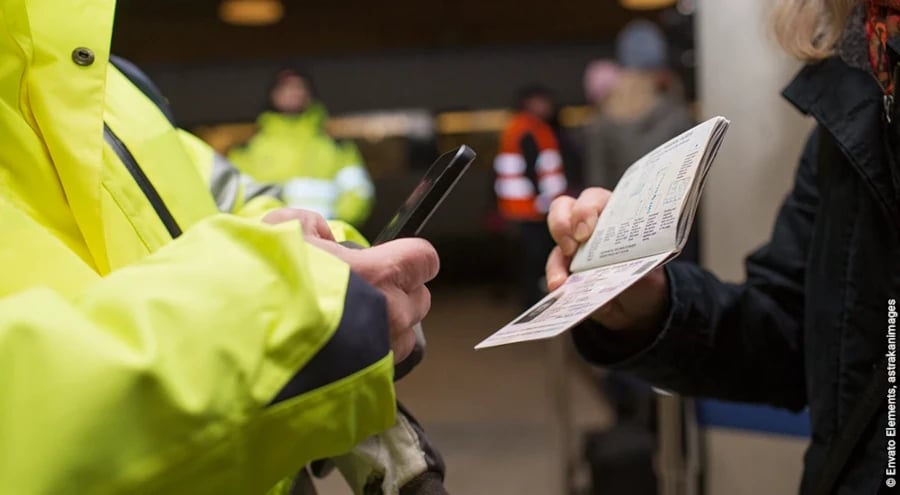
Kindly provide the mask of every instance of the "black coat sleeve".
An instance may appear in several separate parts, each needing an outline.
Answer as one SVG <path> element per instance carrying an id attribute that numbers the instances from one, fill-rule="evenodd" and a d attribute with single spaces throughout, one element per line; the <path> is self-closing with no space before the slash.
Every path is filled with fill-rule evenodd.
<path id="1" fill-rule="evenodd" d="M 770 242 L 746 259 L 747 281 L 742 284 L 727 284 L 694 264 L 674 262 L 666 266 L 670 295 L 670 309 L 665 325 L 653 343 L 637 353 L 622 354 L 622 337 L 591 322 L 574 329 L 574 339 L 581 354 L 592 363 L 634 372 L 657 386 L 688 395 L 697 395 L 737 401 L 765 403 L 797 410 L 806 406 L 803 343 L 804 293 L 806 260 L 818 205 L 816 170 L 819 131 L 815 131 L 807 142 L 795 180 L 794 188 L 781 206 Z"/>

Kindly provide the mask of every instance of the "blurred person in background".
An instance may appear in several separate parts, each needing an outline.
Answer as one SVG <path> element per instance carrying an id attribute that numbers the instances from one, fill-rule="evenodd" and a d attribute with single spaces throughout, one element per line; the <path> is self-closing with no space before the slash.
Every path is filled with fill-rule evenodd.
<path id="1" fill-rule="evenodd" d="M 622 68 L 615 60 L 597 60 L 590 62 L 584 72 L 583 87 L 586 101 L 595 107 L 599 110 L 618 84 L 622 73 Z"/>
<path id="2" fill-rule="evenodd" d="M 619 81 L 622 71 L 621 66 L 614 60 L 601 59 L 590 62 L 585 70 L 582 83 L 586 102 L 594 108 L 594 116 L 585 126 L 581 128 L 577 138 L 580 162 L 580 181 L 579 185 L 582 189 L 586 186 L 594 185 L 598 178 L 596 173 L 588 173 L 586 162 L 588 153 L 587 144 L 588 140 L 596 137 L 597 131 L 591 128 L 599 119 L 597 113 L 612 93 Z"/>
<path id="3" fill-rule="evenodd" d="M 595 60 L 586 67 L 583 80 L 585 98 L 595 108 L 595 114 L 583 130 L 583 142 L 586 184 L 590 186 L 603 185 L 612 189 L 623 173 L 635 160 L 671 137 L 670 132 L 679 132 L 684 129 L 674 130 L 666 121 L 672 105 L 663 94 L 656 71 L 665 63 L 664 45 L 654 30 L 646 41 L 639 26 L 637 39 L 631 34 L 636 28 L 632 23 L 619 35 L 617 50 L 619 57 L 625 61 L 624 66 L 614 60 Z M 656 420 L 655 393 L 647 383 L 628 374 L 591 368 L 604 398 L 615 413 L 615 426 L 603 430 L 586 432 L 583 440 L 586 460 L 591 467 L 593 493 L 641 495 L 656 492 L 653 462 L 656 440 Z M 641 479 L 641 486 L 629 477 Z"/>
<path id="4" fill-rule="evenodd" d="M 565 120 L 565 111 L 560 105 L 556 104 L 548 123 L 557 139 L 562 162 L 564 166 L 564 175 L 567 181 L 566 194 L 576 195 L 583 189 L 585 181 L 583 175 L 582 152 L 579 140 L 580 136 L 580 128 L 567 128 Z"/>
<path id="5" fill-rule="evenodd" d="M 746 259 L 744 283 L 725 283 L 693 263 L 672 262 L 646 276 L 572 332 L 582 357 L 594 364 L 635 373 L 662 388 L 681 393 L 733 401 L 762 403 L 798 411 L 808 407 L 812 429 L 800 491 L 804 495 L 895 493 L 892 441 L 895 419 L 896 328 L 900 282 L 900 114 L 896 102 L 900 62 L 900 0 L 781 0 L 775 5 L 775 34 L 789 54 L 808 63 L 782 93 L 798 110 L 813 117 L 817 125 L 808 138 L 797 167 L 793 186 L 779 210 L 770 241 Z M 559 246 L 548 261 L 547 278 L 552 289 L 566 280 L 569 258 L 592 230 L 609 197 L 609 191 L 594 187 L 576 198 L 559 198 L 550 209 L 549 224 Z"/>
<path id="6" fill-rule="evenodd" d="M 555 114 L 555 104 L 550 89 L 537 85 L 529 85 L 518 92 L 516 100 L 517 111 L 501 134 L 499 153 L 494 162 L 495 186 L 499 214 L 515 231 L 516 238 L 514 245 L 519 254 L 519 286 L 522 291 L 522 302 L 526 308 L 537 302 L 545 292 L 543 265 L 553 246 L 553 242 L 546 225 L 546 215 L 552 200 L 566 191 L 567 185 L 558 139 L 550 123 Z"/>
<path id="7" fill-rule="evenodd" d="M 286 69 L 279 72 L 268 96 L 271 109 L 258 117 L 258 133 L 245 145 L 231 151 L 227 156 L 241 171 L 261 182 L 278 184 L 282 186 L 282 197 L 288 206 L 314 211 L 329 219 L 340 219 L 358 227 L 368 218 L 373 200 L 374 188 L 357 147 L 350 141 L 337 141 L 328 135 L 325 126 L 328 116 L 326 108 L 316 97 L 311 78 L 299 70 Z"/>
<path id="8" fill-rule="evenodd" d="M 619 34 L 616 41 L 617 64 L 600 61 L 590 64 L 585 72 L 586 99 L 596 107 L 596 114 L 585 130 L 584 160 L 586 185 L 613 189 L 627 167 L 642 156 L 669 139 L 692 127 L 693 118 L 672 72 L 667 69 L 667 44 L 661 29 L 650 21 L 640 20 L 629 24 Z"/>
<path id="9" fill-rule="evenodd" d="M 409 239 L 366 250 L 349 250 L 334 241 L 360 238 L 349 226 L 327 223 L 315 213 L 283 208 L 262 188 L 247 184 L 236 170 L 196 138 L 177 128 L 154 85 L 132 65 L 109 55 L 115 5 L 112 0 L 0 2 L 0 102 L 0 166 L 5 178 L 0 187 L 0 225 L 9 239 L 0 245 L 5 275 L 0 282 L 0 376 L 4 408 L 0 420 L 0 451 L 8 452 L 0 463 L 0 493 L 263 493 L 314 459 L 334 456 L 360 494 L 372 478 L 393 494 L 414 483 L 441 484 L 412 422 L 396 412 L 393 365 L 411 352 L 416 337 L 411 328 L 425 316 L 431 299 L 424 284 L 438 272 L 437 254 L 425 241 Z M 370 444 L 374 443 L 398 448 L 385 455 Z"/>
<path id="10" fill-rule="evenodd" d="M 618 34 L 615 47 L 618 61 L 594 61 L 585 69 L 584 82 L 586 99 L 594 105 L 596 113 L 585 129 L 585 156 L 587 184 L 612 190 L 628 167 L 640 158 L 663 143 L 692 127 L 694 123 L 678 85 L 674 83 L 674 74 L 667 69 L 668 47 L 662 30 L 649 20 L 638 20 L 630 23 Z M 654 393 L 649 385 L 627 374 L 611 373 L 605 376 L 603 387 L 621 422 L 636 420 L 644 424 L 655 424 Z M 691 235 L 682 252 L 681 260 L 698 261 L 698 238 L 696 229 L 692 229 Z"/>
<path id="11" fill-rule="evenodd" d="M 668 45 L 663 32 L 656 24 L 646 20 L 637 20 L 628 24 L 617 36 L 616 45 L 617 64 L 600 60 L 589 65 L 585 72 L 585 97 L 595 106 L 596 114 L 584 129 L 584 157 L 586 186 L 597 186 L 612 190 L 628 167 L 644 155 L 670 139 L 691 128 L 695 123 L 691 110 L 684 97 L 683 87 L 676 73 L 668 68 Z M 681 260 L 699 261 L 699 211 L 691 233 L 682 251 Z"/>

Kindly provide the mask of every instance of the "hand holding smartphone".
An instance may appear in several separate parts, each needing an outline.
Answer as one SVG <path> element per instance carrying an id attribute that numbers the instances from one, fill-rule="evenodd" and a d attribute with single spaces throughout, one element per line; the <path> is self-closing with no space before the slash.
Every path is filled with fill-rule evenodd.
<path id="1" fill-rule="evenodd" d="M 443 154 L 431 165 L 405 202 L 401 206 L 388 224 L 375 239 L 373 245 L 381 244 L 398 238 L 413 237 L 419 234 L 424 226 L 475 159 L 476 153 L 469 147 L 464 145 L 456 149 Z M 420 322 L 415 328 L 417 342 L 413 351 L 408 357 L 395 366 L 395 381 L 401 379 L 420 363 L 424 356 L 425 338 Z"/>

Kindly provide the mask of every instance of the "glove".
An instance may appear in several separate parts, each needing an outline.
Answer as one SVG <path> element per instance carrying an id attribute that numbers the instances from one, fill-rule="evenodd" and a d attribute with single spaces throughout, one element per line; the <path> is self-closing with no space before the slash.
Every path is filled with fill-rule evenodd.
<path id="1" fill-rule="evenodd" d="M 443 483 L 445 468 L 443 460 L 439 453 L 430 443 L 420 425 L 402 405 L 398 404 L 398 423 L 387 431 L 366 440 L 348 454 L 332 459 L 335 464 L 356 495 L 447 495 Z"/>
<path id="2" fill-rule="evenodd" d="M 398 423 L 385 432 L 367 439 L 346 455 L 312 463 L 309 469 L 301 470 L 284 493 L 291 495 L 315 495 L 316 491 L 311 480 L 310 472 L 320 478 L 327 476 L 336 467 L 356 495 L 448 495 L 443 483 L 445 466 L 441 455 L 429 442 L 421 426 L 402 405 L 398 404 Z"/>

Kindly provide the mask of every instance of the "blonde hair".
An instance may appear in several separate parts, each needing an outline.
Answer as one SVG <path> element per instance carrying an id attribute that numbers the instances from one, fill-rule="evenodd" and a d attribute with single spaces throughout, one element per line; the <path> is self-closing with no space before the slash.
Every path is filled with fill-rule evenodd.
<path id="1" fill-rule="evenodd" d="M 829 56 L 834 52 L 835 45 L 839 42 L 847 21 L 855 6 L 863 2 L 860 0 L 778 0 L 773 13 L 774 31 L 777 40 L 789 54 L 801 60 L 808 61 L 820 60 Z"/>

